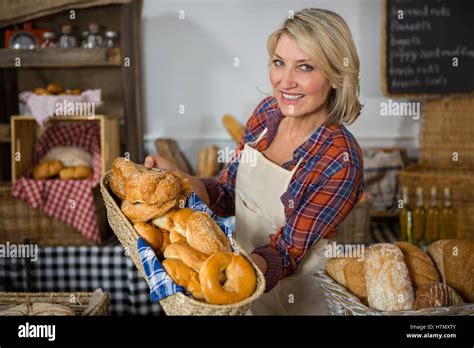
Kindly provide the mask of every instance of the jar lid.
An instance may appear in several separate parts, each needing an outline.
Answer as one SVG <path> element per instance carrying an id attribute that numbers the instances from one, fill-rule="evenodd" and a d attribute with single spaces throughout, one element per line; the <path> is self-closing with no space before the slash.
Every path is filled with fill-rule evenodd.
<path id="1" fill-rule="evenodd" d="M 117 38 L 119 36 L 119 32 L 117 31 L 106 31 L 105 34 L 106 37 L 109 38 L 114 39 L 112 38 Z"/>
<path id="2" fill-rule="evenodd" d="M 56 37 L 56 33 L 52 31 L 47 31 L 49 32 L 44 32 L 42 35 L 44 39 L 52 39 Z"/>

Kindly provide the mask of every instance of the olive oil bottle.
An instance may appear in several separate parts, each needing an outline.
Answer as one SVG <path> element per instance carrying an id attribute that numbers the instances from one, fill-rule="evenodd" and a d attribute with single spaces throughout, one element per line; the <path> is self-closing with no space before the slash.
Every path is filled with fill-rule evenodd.
<path id="1" fill-rule="evenodd" d="M 440 215 L 439 235 L 439 239 L 455 239 L 457 236 L 457 215 L 455 210 L 452 206 L 451 199 L 451 193 L 449 187 L 444 187 L 444 205 Z"/>
<path id="2" fill-rule="evenodd" d="M 430 203 L 428 211 L 426 215 L 425 239 L 427 245 L 437 240 L 439 235 L 439 224 L 440 216 L 437 201 L 437 192 L 436 187 L 431 187 L 430 192 Z"/>
<path id="3" fill-rule="evenodd" d="M 405 185 L 402 189 L 402 201 L 399 205 L 400 211 L 399 216 L 400 228 L 401 232 L 400 237 L 402 241 L 412 242 L 412 216 L 409 204 L 408 188 Z"/>
<path id="4" fill-rule="evenodd" d="M 413 212 L 413 229 L 412 233 L 413 243 L 419 245 L 423 244 L 424 240 L 423 239 L 425 231 L 425 221 L 426 213 L 423 204 L 423 191 L 422 187 L 417 187 L 416 192 L 416 206 Z"/>

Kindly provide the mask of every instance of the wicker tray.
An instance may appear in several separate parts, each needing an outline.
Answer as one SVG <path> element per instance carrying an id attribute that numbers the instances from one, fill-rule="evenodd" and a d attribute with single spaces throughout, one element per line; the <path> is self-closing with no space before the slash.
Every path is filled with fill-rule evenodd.
<path id="1" fill-rule="evenodd" d="M 110 297 L 108 293 L 104 292 L 100 289 L 98 289 L 94 292 L 31 292 L 0 292 L 0 307 L 2 310 L 25 303 L 43 302 L 68 306 L 74 310 L 78 316 L 102 316 L 109 315 Z M 93 304 L 91 302 L 94 296 Z"/>
<path id="2" fill-rule="evenodd" d="M 357 316 L 375 315 L 382 316 L 391 316 L 395 315 L 404 316 L 426 316 L 449 315 L 474 315 L 474 304 L 463 304 L 447 307 L 429 308 L 418 310 L 407 311 L 385 312 L 371 309 L 362 303 L 356 296 L 351 293 L 344 287 L 335 281 L 323 270 L 315 274 L 315 275 L 324 291 L 327 302 L 330 315 Z"/>
<path id="3" fill-rule="evenodd" d="M 253 267 L 257 276 L 257 286 L 256 290 L 252 296 L 240 302 L 228 305 L 216 305 L 200 302 L 180 292 L 158 301 L 167 315 L 244 315 L 250 307 L 252 303 L 261 296 L 265 288 L 265 281 L 262 273 L 235 241 L 238 252 L 242 254 Z M 111 170 L 101 177 L 100 185 L 107 212 L 108 221 L 114 232 L 144 279 L 148 282 L 147 278 L 138 254 L 137 245 L 138 235 L 129 221 L 123 214 L 114 198 L 109 190 L 109 181 Z"/>
<path id="4" fill-rule="evenodd" d="M 8 182 L 0 182 L 0 243 L 10 242 L 16 244 L 22 244 L 26 240 L 40 246 L 89 246 L 96 245 L 96 243 L 86 238 L 75 228 L 55 218 L 49 217 L 39 209 L 31 209 L 23 200 L 16 198 L 11 195 L 12 184 Z M 110 233 L 107 227 L 105 216 L 106 214 L 98 188 L 94 188 L 94 197 L 99 226 L 99 230 L 103 241 L 107 238 Z"/>

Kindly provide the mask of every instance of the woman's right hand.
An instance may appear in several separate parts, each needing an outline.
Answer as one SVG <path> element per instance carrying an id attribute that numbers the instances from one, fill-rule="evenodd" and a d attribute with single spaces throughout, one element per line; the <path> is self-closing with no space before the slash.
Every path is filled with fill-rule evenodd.
<path id="1" fill-rule="evenodd" d="M 157 154 L 155 155 L 150 155 L 145 158 L 145 162 L 144 163 L 145 167 L 149 169 L 153 168 L 164 169 L 162 170 L 173 171 L 179 171 L 178 168 L 169 161 L 163 157 Z"/>

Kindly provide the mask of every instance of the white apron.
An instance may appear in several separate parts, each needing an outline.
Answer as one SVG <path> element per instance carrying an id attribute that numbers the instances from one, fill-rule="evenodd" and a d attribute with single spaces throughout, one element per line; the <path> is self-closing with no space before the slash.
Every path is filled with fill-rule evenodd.
<path id="1" fill-rule="evenodd" d="M 280 199 L 281 195 L 286 191 L 294 173 L 302 161 L 300 160 L 293 170 L 289 171 L 272 162 L 256 149 L 256 145 L 266 133 L 266 128 L 260 135 L 256 141 L 245 144 L 238 168 L 236 183 L 236 200 L 235 207 L 236 229 L 235 238 L 246 251 L 250 253 L 256 248 L 268 244 L 270 234 L 276 233 L 277 229 L 285 225 L 286 221 L 284 206 Z M 252 305 L 251 312 L 255 315 L 328 315 L 327 305 L 321 287 L 313 274 L 325 265 L 324 249 L 328 240 L 322 239 L 308 251 L 299 265 L 296 273 L 279 281 L 275 287 L 268 293 L 264 294 Z"/>

